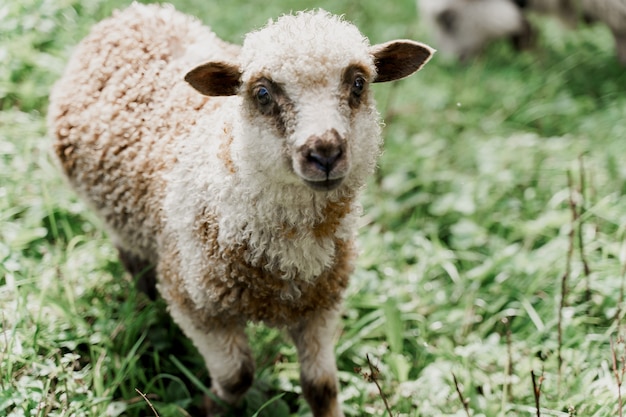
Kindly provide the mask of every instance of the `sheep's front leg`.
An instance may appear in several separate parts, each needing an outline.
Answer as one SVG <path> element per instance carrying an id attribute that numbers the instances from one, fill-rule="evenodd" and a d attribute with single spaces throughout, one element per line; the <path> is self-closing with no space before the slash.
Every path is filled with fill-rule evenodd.
<path id="1" fill-rule="evenodd" d="M 254 361 L 245 332 L 244 326 L 235 324 L 218 328 L 206 328 L 198 318 L 201 313 L 198 309 L 193 316 L 187 315 L 170 302 L 170 311 L 175 320 L 185 333 L 192 341 L 203 357 L 211 378 L 212 392 L 229 405 L 236 405 L 253 383 L 255 367 Z M 219 416 L 224 410 L 219 405 L 208 399 L 207 410 L 209 416 Z"/>
<path id="2" fill-rule="evenodd" d="M 216 330 L 201 335 L 201 338 L 193 337 L 194 342 L 203 356 L 211 378 L 212 391 L 221 399 L 231 405 L 237 405 L 253 383 L 255 368 L 254 360 L 243 328 L 234 328 L 225 330 Z M 219 415 L 222 410 L 218 403 L 209 408 L 208 416 Z"/>
<path id="3" fill-rule="evenodd" d="M 339 390 L 333 340 L 339 313 L 335 310 L 324 310 L 309 319 L 289 328 L 290 334 L 294 341 L 298 352 L 301 369 L 300 377 L 303 394 L 309 405 L 315 417 L 343 417 L 338 398 Z"/>

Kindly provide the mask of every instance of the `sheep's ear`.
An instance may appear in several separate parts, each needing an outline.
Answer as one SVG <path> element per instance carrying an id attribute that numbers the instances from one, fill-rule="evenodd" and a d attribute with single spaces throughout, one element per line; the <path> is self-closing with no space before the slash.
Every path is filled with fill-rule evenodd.
<path id="1" fill-rule="evenodd" d="M 237 94 L 241 81 L 241 73 L 239 67 L 232 64 L 221 62 L 209 62 L 198 66 L 190 71 L 185 76 L 185 80 L 195 89 L 203 95 L 212 96 L 228 96 Z"/>
<path id="2" fill-rule="evenodd" d="M 410 40 L 397 40 L 375 45 L 371 47 L 370 52 L 374 59 L 377 75 L 373 82 L 386 82 L 400 79 L 408 76 L 419 70 L 427 63 L 434 53 L 434 49 L 424 44 Z"/>

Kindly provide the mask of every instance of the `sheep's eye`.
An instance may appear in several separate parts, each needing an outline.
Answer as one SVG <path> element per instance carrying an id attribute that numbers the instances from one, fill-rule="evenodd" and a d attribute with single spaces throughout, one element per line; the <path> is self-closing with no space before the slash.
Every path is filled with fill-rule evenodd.
<path id="1" fill-rule="evenodd" d="M 354 81 L 352 87 L 352 92 L 355 96 L 359 96 L 363 93 L 365 86 L 365 79 L 361 76 L 357 76 Z"/>
<path id="2" fill-rule="evenodd" d="M 266 87 L 261 86 L 257 88 L 256 93 L 256 99 L 258 103 L 259 104 L 263 106 L 267 105 L 268 104 L 273 100 L 269 91 Z"/>

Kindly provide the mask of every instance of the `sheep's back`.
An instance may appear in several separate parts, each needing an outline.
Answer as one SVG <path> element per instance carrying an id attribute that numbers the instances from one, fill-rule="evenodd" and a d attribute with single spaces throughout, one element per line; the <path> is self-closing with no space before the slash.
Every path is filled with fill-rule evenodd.
<path id="1" fill-rule="evenodd" d="M 155 252 L 155 235 L 160 228 L 160 211 L 163 198 L 163 175 L 175 161 L 176 142 L 182 139 L 195 123 L 199 108 L 208 111 L 220 99 L 209 99 L 196 92 L 183 81 L 184 73 L 203 59 L 230 58 L 236 53 L 236 48 L 220 40 L 207 28 L 194 19 L 177 12 L 171 7 L 134 5 L 99 23 L 77 47 L 63 76 L 56 85 L 51 95 L 49 118 L 50 129 L 56 140 L 54 147 L 63 169 L 73 185 L 95 208 L 105 220 L 118 244 L 141 254 L 149 254 Z"/>

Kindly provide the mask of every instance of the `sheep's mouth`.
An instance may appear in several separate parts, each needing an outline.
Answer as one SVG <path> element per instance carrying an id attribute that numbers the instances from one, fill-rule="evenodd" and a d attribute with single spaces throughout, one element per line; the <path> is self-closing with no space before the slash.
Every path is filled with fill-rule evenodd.
<path id="1" fill-rule="evenodd" d="M 316 191 L 324 191 L 326 192 L 334 190 L 339 187 L 343 180 L 343 178 L 330 179 L 328 178 L 323 180 L 317 181 L 308 180 L 304 179 L 305 184 L 311 188 Z"/>

